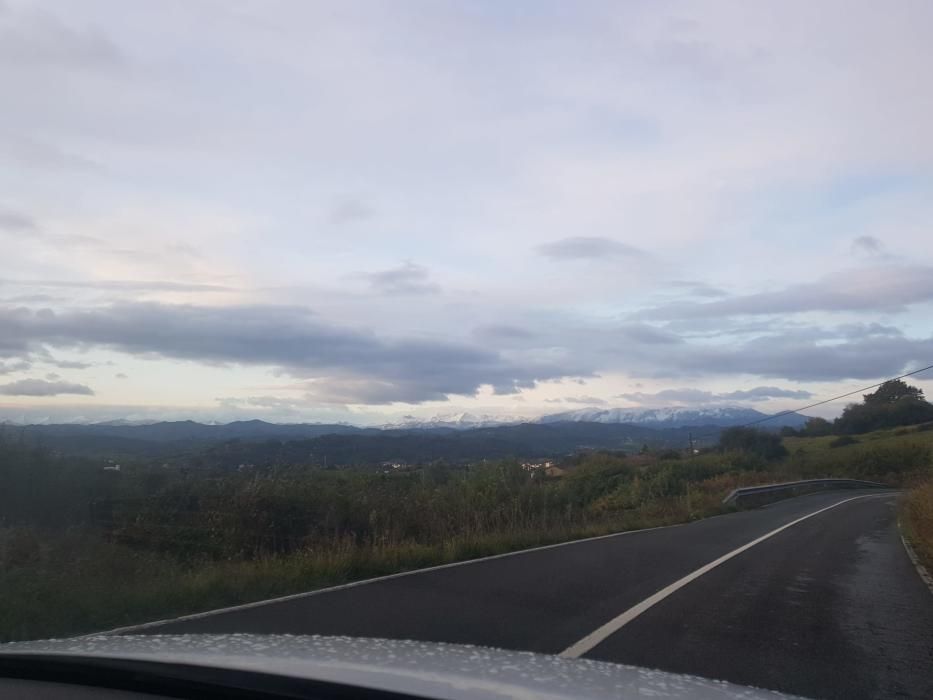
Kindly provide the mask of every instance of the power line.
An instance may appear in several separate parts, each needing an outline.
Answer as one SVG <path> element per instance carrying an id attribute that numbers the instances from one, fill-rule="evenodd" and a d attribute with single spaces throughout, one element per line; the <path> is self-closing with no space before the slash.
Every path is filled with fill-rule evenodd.
<path id="1" fill-rule="evenodd" d="M 863 388 L 858 389 L 804 406 L 781 412 L 734 427 L 749 427 L 760 424 L 764 422 L 819 406 L 869 390 L 876 388 L 890 381 L 894 381 L 918 374 L 928 370 L 933 369 L 933 363 L 931 365 L 906 373 Z M 700 439 L 717 435 L 720 433 L 708 433 L 708 434 L 695 437 L 693 439 Z"/>

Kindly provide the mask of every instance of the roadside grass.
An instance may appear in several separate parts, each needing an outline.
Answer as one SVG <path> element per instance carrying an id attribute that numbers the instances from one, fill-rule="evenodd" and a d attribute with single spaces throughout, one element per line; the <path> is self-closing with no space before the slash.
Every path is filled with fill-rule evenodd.
<path id="1" fill-rule="evenodd" d="M 901 522 L 905 536 L 911 544 L 921 562 L 929 572 L 933 572 L 933 477 L 930 480 L 917 484 L 907 492 L 901 508 Z"/>
<path id="2" fill-rule="evenodd" d="M 922 425 L 882 430 L 852 436 L 856 442 L 848 447 L 858 445 L 887 446 L 908 443 L 933 447 L 933 424 L 922 424 Z M 801 450 L 810 454 L 817 454 L 829 451 L 831 443 L 840 437 L 834 434 L 820 437 L 784 437 L 784 445 L 792 455 Z"/>
<path id="3" fill-rule="evenodd" d="M 430 544 L 406 541 L 360 546 L 348 537 L 326 546 L 252 560 L 190 562 L 184 565 L 169 556 L 146 552 L 103 540 L 95 533 L 87 531 L 46 532 L 18 529 L 0 529 L 0 588 L 5 604 L 0 604 L 0 642 L 82 634 L 297 593 L 369 578 L 602 535 L 687 522 L 725 512 L 721 505 L 723 493 L 752 480 L 749 475 L 721 475 L 694 485 L 682 496 L 652 499 L 619 511 L 594 510 L 587 522 L 571 526 L 461 536 Z"/>

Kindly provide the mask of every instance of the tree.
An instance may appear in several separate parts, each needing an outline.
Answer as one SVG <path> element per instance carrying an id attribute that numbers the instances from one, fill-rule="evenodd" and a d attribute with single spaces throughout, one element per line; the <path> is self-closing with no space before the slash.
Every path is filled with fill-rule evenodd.
<path id="1" fill-rule="evenodd" d="M 804 437 L 819 437 L 829 435 L 833 433 L 833 423 L 825 419 L 817 417 L 813 417 L 806 422 L 801 432 Z"/>
<path id="2" fill-rule="evenodd" d="M 728 451 L 741 450 L 755 454 L 767 460 L 782 458 L 788 454 L 782 443 L 781 437 L 777 434 L 746 427 L 732 427 L 723 431 L 720 436 L 719 446 L 721 451 Z"/>
<path id="3" fill-rule="evenodd" d="M 875 392 L 863 395 L 863 404 L 849 404 L 834 424 L 834 432 L 841 434 L 857 434 L 876 430 L 920 423 L 933 420 L 933 405 L 926 401 L 921 389 L 911 386 L 900 380 L 892 380 L 882 384 Z"/>
<path id="4" fill-rule="evenodd" d="M 873 393 L 863 395 L 864 404 L 874 406 L 895 404 L 900 401 L 904 401 L 912 403 L 926 403 L 922 389 L 918 387 L 911 386 L 902 380 L 898 379 L 885 382 Z"/>

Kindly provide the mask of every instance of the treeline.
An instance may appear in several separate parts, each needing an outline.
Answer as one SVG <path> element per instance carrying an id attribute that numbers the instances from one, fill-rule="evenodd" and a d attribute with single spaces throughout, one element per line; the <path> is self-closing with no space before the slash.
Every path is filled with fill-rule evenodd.
<path id="1" fill-rule="evenodd" d="M 891 380 L 881 385 L 875 392 L 863 395 L 862 403 L 849 404 L 840 416 L 833 421 L 817 417 L 809 419 L 802 429 L 784 428 L 780 431 L 783 436 L 820 437 L 831 435 L 851 435 L 924 423 L 933 421 L 933 405 L 925 400 L 923 392 L 920 388 L 909 385 L 902 380 Z"/>

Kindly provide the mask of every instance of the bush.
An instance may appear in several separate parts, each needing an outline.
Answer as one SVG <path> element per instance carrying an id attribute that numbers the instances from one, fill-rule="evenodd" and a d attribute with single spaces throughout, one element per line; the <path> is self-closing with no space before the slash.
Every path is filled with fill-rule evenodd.
<path id="1" fill-rule="evenodd" d="M 758 456 L 766 460 L 783 459 L 788 453 L 779 435 L 751 428 L 739 427 L 733 427 L 723 431 L 720 436 L 719 446 L 721 452 L 734 451 L 744 451 Z"/>
<path id="2" fill-rule="evenodd" d="M 852 437 L 847 435 L 843 435 L 832 440 L 829 444 L 829 448 L 837 448 L 858 443 L 858 440 Z"/>

